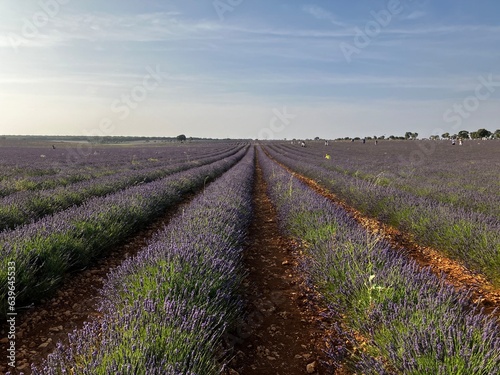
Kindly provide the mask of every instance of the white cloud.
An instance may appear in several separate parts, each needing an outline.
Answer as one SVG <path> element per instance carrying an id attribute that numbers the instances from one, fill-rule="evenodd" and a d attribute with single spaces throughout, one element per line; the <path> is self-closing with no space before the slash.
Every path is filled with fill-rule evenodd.
<path id="1" fill-rule="evenodd" d="M 221 28 L 220 24 L 203 21 L 196 22 L 182 21 L 177 18 L 181 14 L 177 12 L 166 12 L 162 13 L 149 13 L 133 15 L 119 15 L 104 13 L 61 14 L 50 19 L 45 26 L 34 29 L 26 29 L 23 24 L 0 27 L 0 47 L 7 47 L 12 48 L 12 35 L 18 41 L 14 42 L 21 47 L 51 47 L 59 45 L 65 45 L 78 40 L 109 42 L 150 42 L 179 39 L 198 38 L 209 38 Z"/>
<path id="2" fill-rule="evenodd" d="M 414 11 L 405 17 L 405 19 L 410 20 L 414 20 L 422 18 L 426 16 L 427 15 L 425 12 L 421 11 Z"/>
<path id="3" fill-rule="evenodd" d="M 334 25 L 342 27 L 346 26 L 344 22 L 339 21 L 336 16 L 332 13 L 326 10 L 325 9 L 315 5 L 306 5 L 303 7 L 303 11 L 311 15 L 317 19 L 320 20 L 326 20 L 333 24 Z"/>

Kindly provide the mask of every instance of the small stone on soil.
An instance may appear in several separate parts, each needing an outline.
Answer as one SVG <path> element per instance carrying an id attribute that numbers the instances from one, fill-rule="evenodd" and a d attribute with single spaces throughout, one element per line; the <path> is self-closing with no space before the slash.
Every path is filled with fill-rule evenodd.
<path id="1" fill-rule="evenodd" d="M 316 372 L 316 365 L 317 367 L 316 361 L 315 361 L 311 363 L 306 366 L 306 370 L 308 374 L 312 374 Z"/>

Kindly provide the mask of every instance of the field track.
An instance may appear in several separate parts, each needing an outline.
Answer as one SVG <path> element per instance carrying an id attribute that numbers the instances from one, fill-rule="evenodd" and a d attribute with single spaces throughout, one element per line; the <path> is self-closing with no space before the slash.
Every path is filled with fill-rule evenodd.
<path id="1" fill-rule="evenodd" d="M 245 265 L 249 273 L 244 283 L 244 295 L 247 305 L 245 317 L 237 327 L 244 327 L 229 335 L 235 343 L 235 358 L 232 365 L 241 374 L 284 374 L 297 375 L 306 373 L 308 367 L 318 369 L 321 374 L 333 373 L 334 366 L 330 363 L 328 367 L 323 364 L 327 361 L 323 353 L 326 333 L 325 329 L 327 318 L 321 316 L 321 303 L 313 291 L 307 288 L 303 278 L 297 269 L 300 257 L 297 244 L 281 235 L 278 226 L 276 213 L 266 192 L 267 185 L 264 180 L 260 166 L 257 160 L 253 199 L 254 209 L 254 218 L 250 226 L 248 244 L 245 254 Z"/>
<path id="2" fill-rule="evenodd" d="M 257 161 L 253 195 L 254 217 L 250 227 L 244 259 L 247 276 L 244 282 L 243 296 L 246 302 L 245 315 L 234 330 L 226 338 L 226 345 L 233 346 L 233 357 L 228 374 L 234 375 L 236 370 L 239 374 L 305 374 L 308 366 L 321 374 L 345 374 L 335 370 L 337 366 L 325 357 L 324 352 L 328 326 L 332 323 L 326 315 L 320 297 L 308 287 L 300 270 L 301 245 L 280 234 L 275 211 L 266 192 L 266 184 Z M 93 317 L 97 317 L 98 292 L 102 286 L 108 272 L 136 253 L 146 245 L 156 231 L 168 224 L 171 217 L 191 201 L 192 195 L 185 198 L 181 204 L 168 211 L 139 233 L 127 239 L 125 243 L 116 247 L 96 265 L 71 275 L 54 296 L 18 317 L 18 369 L 29 375 L 29 363 L 39 364 L 54 348 L 58 341 L 66 342 L 67 335 Z M 317 192 L 341 206 L 369 231 L 389 240 L 392 246 L 413 258 L 423 267 L 429 267 L 437 274 L 446 276 L 446 280 L 458 289 L 471 289 L 473 301 L 484 307 L 486 312 L 500 314 L 500 291 L 496 289 L 480 275 L 472 273 L 457 263 L 441 255 L 435 250 L 421 246 L 410 236 L 362 215 L 313 181 L 297 174 L 281 165 Z M 6 343 L 0 342 L 0 351 L 6 353 Z M 7 369 L 0 362 L 0 375 Z M 4 338 L 5 325 L 0 329 Z"/>

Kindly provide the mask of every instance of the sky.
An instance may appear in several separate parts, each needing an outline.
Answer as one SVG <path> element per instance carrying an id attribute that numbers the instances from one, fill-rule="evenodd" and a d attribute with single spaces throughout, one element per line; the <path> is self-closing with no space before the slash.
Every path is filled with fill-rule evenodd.
<path id="1" fill-rule="evenodd" d="M 106 0 L 3 0 L 0 4 L 0 134 L 67 135 L 103 136 L 116 135 L 173 136 L 184 134 L 189 137 L 284 139 L 327 138 L 402 135 L 408 131 L 417 132 L 420 137 L 483 128 L 493 131 L 500 128 L 500 2 L 493 0 L 477 2 L 462 0 L 361 0 L 357 1 L 253 0 Z"/>

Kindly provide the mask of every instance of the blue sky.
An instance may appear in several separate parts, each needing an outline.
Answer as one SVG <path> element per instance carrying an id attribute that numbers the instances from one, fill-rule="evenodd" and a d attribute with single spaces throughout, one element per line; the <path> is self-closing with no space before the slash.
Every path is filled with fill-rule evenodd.
<path id="1" fill-rule="evenodd" d="M 478 2 L 442 0 L 282 1 L 247 0 L 101 1 L 54 0 L 24 1 L 5 0 L 0 5 L 0 134 L 143 135 L 173 136 L 183 133 L 189 136 L 247 138 L 332 138 L 348 136 L 402 135 L 408 130 L 424 136 L 485 128 L 492 130 L 499 128 L 500 88 L 500 2 L 491 0 Z"/>

